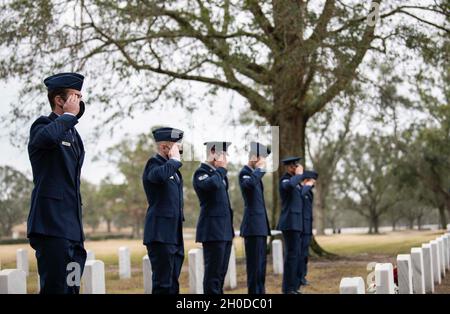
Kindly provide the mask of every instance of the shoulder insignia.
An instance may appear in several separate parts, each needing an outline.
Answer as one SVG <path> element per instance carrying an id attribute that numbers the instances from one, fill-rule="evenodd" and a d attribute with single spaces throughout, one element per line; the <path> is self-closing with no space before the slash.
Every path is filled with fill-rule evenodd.
<path id="1" fill-rule="evenodd" d="M 201 181 L 209 177 L 209 175 L 207 174 L 203 174 L 205 175 L 200 175 L 198 178 L 199 181 Z"/>

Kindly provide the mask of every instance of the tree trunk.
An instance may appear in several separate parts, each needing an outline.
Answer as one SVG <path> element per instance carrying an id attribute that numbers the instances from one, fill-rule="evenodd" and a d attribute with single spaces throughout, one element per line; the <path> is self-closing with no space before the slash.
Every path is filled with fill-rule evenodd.
<path id="1" fill-rule="evenodd" d="M 111 233 L 111 220 L 106 220 L 107 226 L 107 233 Z"/>
<path id="2" fill-rule="evenodd" d="M 323 188 L 323 184 L 322 184 L 318 182 L 316 185 L 315 193 L 314 206 L 314 218 L 316 233 L 318 235 L 324 235 L 325 233 L 326 222 L 325 203 L 325 194 Z"/>
<path id="3" fill-rule="evenodd" d="M 273 72 L 277 75 L 272 84 L 273 100 L 273 112 L 270 117 L 266 117 L 272 126 L 279 126 L 279 148 L 280 158 L 291 156 L 298 156 L 305 158 L 305 130 L 309 115 L 304 111 L 306 107 L 306 91 L 305 80 L 309 62 L 305 54 L 305 48 L 302 44 L 304 28 L 304 21 L 302 17 L 305 13 L 306 3 L 302 1 L 273 1 L 274 34 L 281 48 L 279 53 L 274 54 Z M 278 187 L 279 179 L 285 171 L 284 167 L 280 166 L 274 176 L 274 185 L 273 194 L 278 193 Z M 313 252 L 320 256 L 328 254 L 313 240 L 316 245 L 311 246 Z M 280 212 L 280 202 L 274 202 L 274 216 L 278 219 Z"/>
<path id="4" fill-rule="evenodd" d="M 409 229 L 413 230 L 414 228 L 414 219 L 413 218 L 411 219 L 412 218 L 408 219 L 409 221 Z"/>
<path id="5" fill-rule="evenodd" d="M 279 194 L 278 189 L 278 185 L 279 177 L 277 172 L 272 173 L 272 203 L 271 224 L 271 229 L 275 230 L 277 227 L 278 219 L 280 211 L 280 207 L 278 198 Z"/>
<path id="6" fill-rule="evenodd" d="M 439 213 L 439 223 L 441 227 L 441 228 L 445 230 L 447 227 L 447 218 L 444 206 L 440 206 L 438 207 Z"/>
<path id="7" fill-rule="evenodd" d="M 379 216 L 376 215 L 373 217 L 373 221 L 374 233 L 377 234 L 379 233 Z"/>
<path id="8" fill-rule="evenodd" d="M 368 233 L 371 234 L 373 233 L 373 221 L 371 217 L 367 217 L 369 226 L 369 230 Z"/>
<path id="9" fill-rule="evenodd" d="M 276 125 L 279 126 L 279 154 L 280 160 L 288 156 L 298 156 L 302 157 L 301 163 L 305 165 L 305 132 L 307 119 L 301 110 L 299 110 L 292 106 L 288 106 L 285 110 L 280 110 L 278 115 L 274 120 L 270 121 L 272 125 Z M 279 179 L 285 172 L 284 166 L 280 164 L 277 171 L 273 173 L 273 189 L 272 193 L 273 199 L 272 224 L 275 228 L 281 211 L 280 202 L 278 196 L 279 191 L 278 187 L 279 183 Z M 313 236 L 311 244 L 311 251 L 318 256 L 331 256 L 335 255 L 324 250 L 316 241 Z M 275 106 L 279 108 L 283 108 L 283 104 L 278 103 L 275 99 Z"/>

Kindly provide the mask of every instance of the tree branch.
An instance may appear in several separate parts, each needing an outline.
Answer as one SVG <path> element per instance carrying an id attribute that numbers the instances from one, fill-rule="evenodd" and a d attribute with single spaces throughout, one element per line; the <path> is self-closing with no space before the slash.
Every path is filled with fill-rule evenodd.
<path id="1" fill-rule="evenodd" d="M 356 45 L 356 52 L 352 59 L 348 62 L 342 63 L 336 70 L 336 80 L 327 90 L 316 98 L 308 108 L 308 115 L 310 116 L 322 109 L 326 104 L 347 87 L 347 86 L 352 80 L 358 67 L 362 61 L 374 37 L 375 25 L 367 24 L 361 40 Z M 373 0 L 373 3 L 378 3 L 382 0 Z"/>
<path id="2" fill-rule="evenodd" d="M 268 42 L 272 48 L 273 48 L 277 47 L 276 43 L 276 39 L 274 36 L 274 32 L 275 28 L 264 14 L 257 0 L 246 0 L 245 5 L 254 17 L 256 22 L 263 31 L 264 33 L 267 37 L 269 39 Z"/>

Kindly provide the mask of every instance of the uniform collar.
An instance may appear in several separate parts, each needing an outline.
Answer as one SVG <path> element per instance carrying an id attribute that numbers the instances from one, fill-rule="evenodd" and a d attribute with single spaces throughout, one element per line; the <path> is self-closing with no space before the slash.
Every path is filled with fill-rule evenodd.
<path id="1" fill-rule="evenodd" d="M 246 168 L 251 171 L 251 172 L 255 170 L 256 169 L 254 169 L 247 165 L 245 165 L 244 168 Z"/>
<path id="2" fill-rule="evenodd" d="M 206 162 L 202 162 L 202 165 L 206 165 L 205 166 L 210 168 L 214 170 L 215 172 L 216 168 L 210 164 Z"/>
<path id="3" fill-rule="evenodd" d="M 52 113 L 48 116 L 51 120 L 54 120 L 58 118 L 60 116 L 58 115 L 54 112 L 50 112 Z"/>
<path id="4" fill-rule="evenodd" d="M 155 157 L 160 160 L 165 162 L 169 159 L 167 159 L 165 157 L 158 153 L 156 153 Z"/>

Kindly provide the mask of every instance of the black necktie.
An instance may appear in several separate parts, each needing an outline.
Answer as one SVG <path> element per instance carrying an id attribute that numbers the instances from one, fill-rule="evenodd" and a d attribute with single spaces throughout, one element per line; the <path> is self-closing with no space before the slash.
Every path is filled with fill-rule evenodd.
<path id="1" fill-rule="evenodd" d="M 70 131 L 72 138 L 73 143 L 76 155 L 77 155 L 78 158 L 80 154 L 79 150 L 78 143 L 75 130 L 72 128 L 71 127 Z"/>

